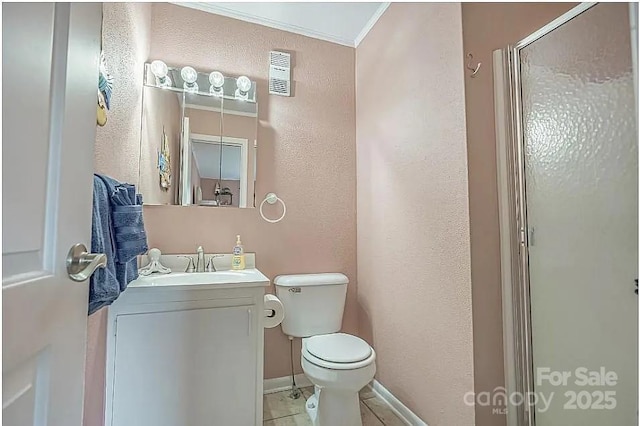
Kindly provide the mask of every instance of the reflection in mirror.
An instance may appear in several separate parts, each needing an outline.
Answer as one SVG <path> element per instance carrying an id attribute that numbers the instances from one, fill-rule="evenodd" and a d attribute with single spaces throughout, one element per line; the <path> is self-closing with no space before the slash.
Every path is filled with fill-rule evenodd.
<path id="1" fill-rule="evenodd" d="M 238 207 L 255 207 L 255 192 L 257 137 L 257 104 L 238 100 L 225 98 L 222 119 L 223 148 L 222 153 L 222 179 L 227 181 L 228 186 L 233 193 L 233 188 L 238 188 Z"/>
<path id="2" fill-rule="evenodd" d="M 182 99 L 183 123 L 183 142 L 181 158 L 183 157 L 181 181 L 181 205 L 200 205 L 216 206 L 221 205 L 216 198 L 203 198 L 201 179 L 205 179 L 205 182 L 212 180 L 220 186 L 219 181 L 221 179 L 220 170 L 221 157 L 215 151 L 198 149 L 198 145 L 194 142 L 194 137 L 201 142 L 207 142 L 211 144 L 220 144 L 222 132 L 222 110 L 223 98 L 191 93 L 183 93 Z"/>
<path id="3" fill-rule="evenodd" d="M 200 205 L 213 205 L 241 207 L 247 207 L 247 188 L 248 170 L 245 166 L 247 163 L 248 147 L 247 140 L 223 137 L 221 142 L 218 138 L 212 138 L 208 135 L 192 134 L 191 143 L 196 170 L 191 175 L 197 177 L 199 184 L 193 187 L 200 188 L 198 195 Z"/>
<path id="4" fill-rule="evenodd" d="M 179 173 L 180 169 L 181 112 L 180 97 L 178 93 L 153 87 L 144 87 L 139 167 L 139 190 L 145 204 L 178 204 Z"/>
<path id="5" fill-rule="evenodd" d="M 155 63 L 145 65 L 145 83 L 143 98 L 140 167 L 140 188 L 145 204 L 170 204 L 227 207 L 255 207 L 256 154 L 257 148 L 257 106 L 254 83 L 245 77 L 225 77 L 219 72 L 201 73 L 160 66 Z"/>

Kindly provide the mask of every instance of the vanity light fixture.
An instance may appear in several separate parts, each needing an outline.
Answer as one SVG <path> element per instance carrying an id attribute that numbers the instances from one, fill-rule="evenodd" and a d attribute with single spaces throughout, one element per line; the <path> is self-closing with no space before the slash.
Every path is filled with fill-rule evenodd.
<path id="1" fill-rule="evenodd" d="M 209 76 L 209 81 L 211 85 L 210 88 L 210 93 L 214 95 L 221 96 L 223 95 L 223 89 L 225 79 L 222 73 L 218 71 L 212 71 Z"/>
<path id="2" fill-rule="evenodd" d="M 252 84 L 250 79 L 245 76 L 240 76 L 236 81 L 237 90 L 235 94 L 236 98 L 244 100 L 248 99 L 248 93 L 251 88 Z"/>
<path id="3" fill-rule="evenodd" d="M 189 92 L 198 92 L 198 88 L 197 79 L 198 75 L 195 69 L 189 66 L 187 66 L 182 68 L 181 72 L 181 76 L 184 82 L 184 89 Z"/>
<path id="4" fill-rule="evenodd" d="M 168 67 L 163 61 L 159 60 L 154 60 L 151 64 L 151 70 L 156 78 L 158 84 L 162 87 L 170 87 L 172 84 L 171 80 L 168 76 Z"/>

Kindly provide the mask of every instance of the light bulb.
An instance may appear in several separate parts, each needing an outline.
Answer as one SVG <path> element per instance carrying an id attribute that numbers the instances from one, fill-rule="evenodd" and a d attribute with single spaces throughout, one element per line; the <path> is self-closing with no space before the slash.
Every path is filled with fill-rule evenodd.
<path id="1" fill-rule="evenodd" d="M 181 76 L 184 82 L 184 89 L 190 92 L 198 92 L 198 84 L 196 83 L 198 75 L 195 69 L 189 66 L 187 66 L 181 69 Z"/>
<path id="2" fill-rule="evenodd" d="M 223 74 L 217 71 L 215 71 L 210 73 L 209 77 L 209 81 L 211 85 L 210 88 L 210 93 L 220 96 L 223 94 L 223 88 L 225 80 Z"/>
<path id="3" fill-rule="evenodd" d="M 166 77 L 168 73 L 168 68 L 166 64 L 162 61 L 160 60 L 154 60 L 151 64 L 151 70 L 152 72 L 157 78 L 162 79 Z"/>
<path id="4" fill-rule="evenodd" d="M 196 82 L 198 77 L 197 73 L 195 69 L 189 66 L 187 66 L 181 69 L 181 76 L 185 83 L 190 84 L 192 84 Z"/>
<path id="5" fill-rule="evenodd" d="M 156 78 L 156 84 L 163 88 L 170 87 L 172 86 L 172 82 L 168 75 L 168 67 L 162 60 L 156 60 L 151 63 L 151 70 Z"/>
<path id="6" fill-rule="evenodd" d="M 240 76 L 237 80 L 236 83 L 237 87 L 240 92 L 241 95 L 246 95 L 249 91 L 250 90 L 252 85 L 251 81 L 248 77 L 244 76 Z"/>
<path id="7" fill-rule="evenodd" d="M 210 81 L 212 87 L 217 88 L 221 88 L 224 84 L 224 79 L 225 81 L 223 74 L 217 71 L 215 71 L 210 73 L 209 78 L 209 83 Z"/>

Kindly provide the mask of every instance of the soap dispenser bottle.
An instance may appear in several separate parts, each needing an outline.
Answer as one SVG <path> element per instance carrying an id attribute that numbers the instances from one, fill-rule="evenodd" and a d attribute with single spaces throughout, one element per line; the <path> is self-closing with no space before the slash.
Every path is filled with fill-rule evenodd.
<path id="1" fill-rule="evenodd" d="M 232 270 L 241 270 L 245 269 L 245 259 L 243 246 L 239 235 L 237 235 L 237 239 L 236 244 L 233 249 L 232 266 Z"/>

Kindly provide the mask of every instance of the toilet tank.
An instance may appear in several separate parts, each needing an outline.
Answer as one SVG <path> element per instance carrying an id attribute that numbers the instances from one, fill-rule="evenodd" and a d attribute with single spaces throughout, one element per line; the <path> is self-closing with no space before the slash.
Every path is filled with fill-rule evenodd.
<path id="1" fill-rule="evenodd" d="M 284 333 L 294 337 L 306 337 L 337 332 L 341 329 L 347 289 L 348 278 L 340 273 L 323 273 L 317 274 L 282 275 L 276 277 L 274 281 L 277 296 L 284 305 L 284 319 L 281 325 Z"/>

